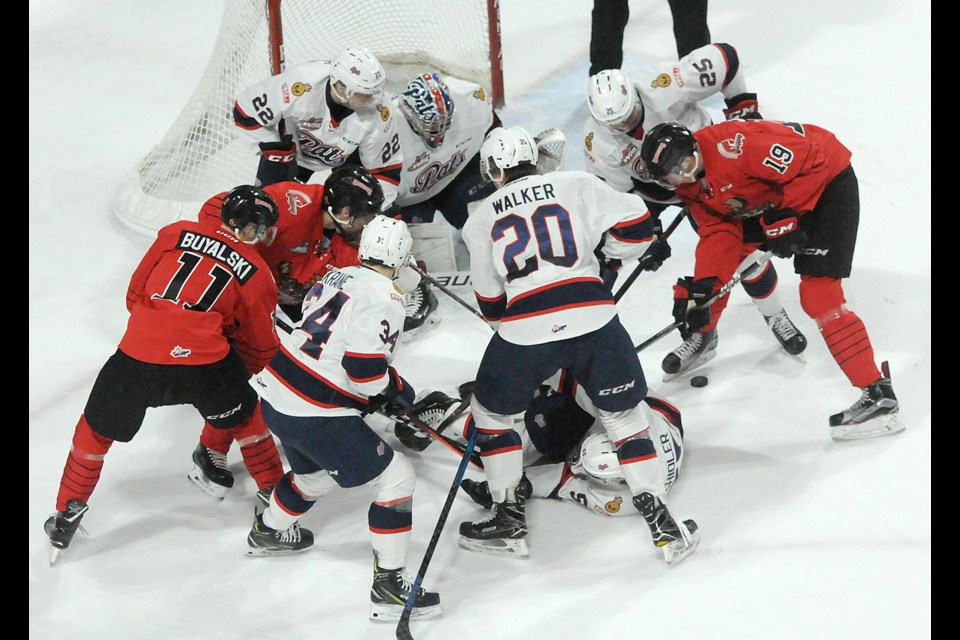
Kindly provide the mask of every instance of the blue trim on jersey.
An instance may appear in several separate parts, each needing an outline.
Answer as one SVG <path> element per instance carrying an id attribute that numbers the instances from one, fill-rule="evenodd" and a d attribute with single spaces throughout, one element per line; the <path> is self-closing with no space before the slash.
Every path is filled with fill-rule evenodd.
<path id="1" fill-rule="evenodd" d="M 762 299 L 771 295 L 776 288 L 778 280 L 777 272 L 773 266 L 768 262 L 762 274 L 758 277 L 749 281 L 745 278 L 742 281 L 742 286 L 751 298 L 758 299 Z"/>
<path id="2" fill-rule="evenodd" d="M 271 360 L 267 368 L 288 387 L 306 401 L 322 406 L 351 408 L 361 410 L 366 409 L 367 403 L 350 396 L 332 386 L 326 381 L 307 371 L 295 360 L 290 357 L 282 347 Z"/>
<path id="3" fill-rule="evenodd" d="M 723 43 L 714 43 L 714 45 L 720 49 L 724 56 L 727 62 L 727 73 L 722 84 L 722 88 L 726 88 L 738 72 L 739 66 L 739 59 L 735 48 L 729 44 Z"/>
<path id="4" fill-rule="evenodd" d="M 494 299 L 486 299 L 482 298 L 478 295 L 476 295 L 480 311 L 484 318 L 490 321 L 498 321 L 503 317 L 506 306 L 506 295 L 504 294 Z"/>
<path id="5" fill-rule="evenodd" d="M 371 382 L 380 378 L 386 375 L 388 368 L 388 363 L 384 354 L 368 355 L 355 355 L 345 354 L 342 359 L 341 363 L 348 377 L 353 381 L 358 383 Z"/>
<path id="6" fill-rule="evenodd" d="M 620 241 L 630 243 L 635 243 L 651 241 L 655 233 L 655 222 L 653 216 L 646 215 L 641 218 L 624 223 L 620 223 L 609 230 L 609 235 Z"/>
<path id="7" fill-rule="evenodd" d="M 542 315 L 577 307 L 601 304 L 613 304 L 611 292 L 599 279 L 587 278 L 578 278 L 551 286 L 536 290 L 514 299 L 508 304 L 502 317 L 503 321 L 514 320 L 529 316 Z"/>
<path id="8" fill-rule="evenodd" d="M 236 125 L 247 130 L 252 130 L 261 128 L 261 125 L 258 120 L 253 117 L 247 116 L 241 109 L 238 103 L 235 103 L 233 110 L 233 118 Z"/>

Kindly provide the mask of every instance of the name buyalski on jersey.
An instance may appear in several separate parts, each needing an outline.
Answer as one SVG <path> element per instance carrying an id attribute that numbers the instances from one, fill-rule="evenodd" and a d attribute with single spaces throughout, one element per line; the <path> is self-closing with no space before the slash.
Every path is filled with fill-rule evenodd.
<path id="1" fill-rule="evenodd" d="M 253 265 L 219 239 L 187 231 L 182 231 L 176 247 L 183 250 L 208 256 L 227 266 L 241 283 L 247 282 L 257 271 L 257 267 Z"/>

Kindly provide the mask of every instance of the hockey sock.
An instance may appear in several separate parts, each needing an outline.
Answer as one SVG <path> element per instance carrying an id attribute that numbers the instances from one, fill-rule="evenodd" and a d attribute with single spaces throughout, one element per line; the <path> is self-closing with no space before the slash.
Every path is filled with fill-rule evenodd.
<path id="1" fill-rule="evenodd" d="M 777 290 L 778 278 L 775 268 L 771 262 L 767 262 L 760 274 L 749 280 L 745 278 L 742 282 L 743 289 L 751 298 L 761 313 L 767 317 L 775 315 L 781 311 L 783 307 Z"/>
<path id="2" fill-rule="evenodd" d="M 210 423 L 205 421 L 199 440 L 202 445 L 208 449 L 222 453 L 227 454 L 234 439 L 234 436 L 231 429 L 220 429 L 213 427 Z"/>
<path id="3" fill-rule="evenodd" d="M 379 567 L 383 569 L 396 569 L 404 566 L 412 525 L 412 495 L 387 502 L 372 502 L 368 512 L 368 522 L 371 535 L 371 544 L 376 554 Z"/>
<path id="4" fill-rule="evenodd" d="M 274 440 L 262 417 L 259 402 L 254 412 L 243 424 L 228 430 L 240 445 L 240 450 L 246 467 L 260 489 L 274 486 L 283 475 L 283 466 Z"/>
<path id="5" fill-rule="evenodd" d="M 78 499 L 86 505 L 100 478 L 105 456 L 114 440 L 95 434 L 82 414 L 75 429 L 71 450 L 68 455 L 62 476 L 56 502 L 56 510 L 65 512 L 67 503 L 71 499 Z"/>
<path id="6" fill-rule="evenodd" d="M 649 492 L 663 499 L 666 492 L 661 474 L 655 446 L 649 437 L 649 429 L 639 435 L 617 444 L 617 455 L 623 475 L 633 495 L 643 492 Z"/>
<path id="7" fill-rule="evenodd" d="M 481 428 L 478 441 L 483 463 L 489 486 L 494 502 L 503 502 L 508 488 L 515 487 L 520 481 L 523 472 L 522 465 L 522 440 L 516 431 L 511 431 L 495 433 L 485 432 Z"/>
<path id="8" fill-rule="evenodd" d="M 269 527 L 276 530 L 284 530 L 289 528 L 305 513 L 312 507 L 316 500 L 307 498 L 297 487 L 294 481 L 294 475 L 292 471 L 286 473 L 278 480 L 272 493 L 269 507 L 263 512 L 263 521 Z"/>

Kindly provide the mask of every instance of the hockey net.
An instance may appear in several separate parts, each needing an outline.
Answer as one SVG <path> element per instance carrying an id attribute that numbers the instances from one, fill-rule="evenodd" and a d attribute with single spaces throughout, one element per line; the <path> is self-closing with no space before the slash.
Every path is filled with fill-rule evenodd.
<path id="1" fill-rule="evenodd" d="M 196 89 L 165 136 L 121 181 L 113 205 L 114 213 L 123 223 L 141 234 L 152 235 L 161 227 L 178 219 L 192 218 L 210 196 L 240 184 L 252 184 L 256 176 L 258 146 L 233 124 L 232 113 L 235 98 L 242 89 L 285 68 L 310 61 L 330 59 L 349 46 L 367 47 L 383 64 L 387 73 L 387 92 L 396 93 L 415 75 L 430 69 L 476 82 L 490 90 L 496 107 L 504 104 L 499 32 L 499 0 L 355 0 L 339 3 L 311 0 L 226 0 L 219 32 L 210 59 Z"/>

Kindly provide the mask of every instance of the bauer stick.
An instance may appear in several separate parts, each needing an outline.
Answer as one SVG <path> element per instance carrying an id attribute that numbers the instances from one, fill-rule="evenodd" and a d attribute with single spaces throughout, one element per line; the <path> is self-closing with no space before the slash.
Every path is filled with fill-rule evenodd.
<path id="1" fill-rule="evenodd" d="M 620 289 L 614 294 L 614 304 L 618 303 L 628 289 L 638 277 L 644 269 L 638 266 L 631 274 Z M 687 208 L 682 208 L 680 212 L 660 238 L 660 240 L 666 240 L 673 232 L 677 228 L 688 212 Z"/>
<path id="2" fill-rule="evenodd" d="M 479 429 L 473 429 L 453 482 L 447 496 L 418 572 L 410 590 L 407 600 L 396 629 L 396 639 L 401 640 L 414 640 L 410 630 L 410 618 L 417 594 L 430 562 L 451 507 L 463 478 L 469 460 L 473 452 L 479 432 Z"/>
<path id="3" fill-rule="evenodd" d="M 760 256 L 757 261 L 745 268 L 734 276 L 731 280 L 724 285 L 712 296 L 705 302 L 695 306 L 696 309 L 702 309 L 711 305 L 717 300 L 730 292 L 745 276 L 766 264 L 773 255 L 773 251 L 767 251 Z M 635 347 L 635 351 L 638 353 L 683 324 L 682 321 L 676 321 Z"/>

